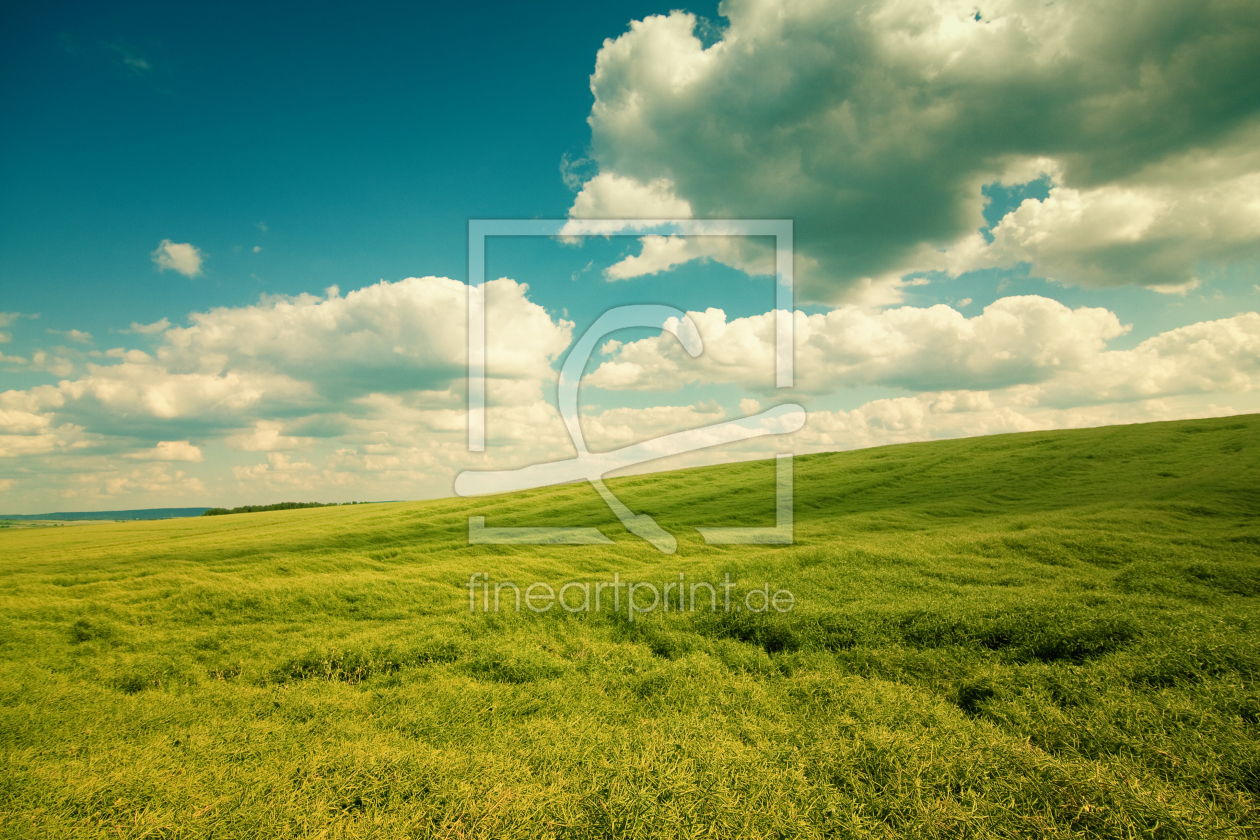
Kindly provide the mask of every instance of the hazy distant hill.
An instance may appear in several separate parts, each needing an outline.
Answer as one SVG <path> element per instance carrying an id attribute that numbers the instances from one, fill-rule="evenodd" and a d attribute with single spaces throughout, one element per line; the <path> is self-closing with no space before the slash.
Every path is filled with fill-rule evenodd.
<path id="1" fill-rule="evenodd" d="M 0 514 L 0 520 L 30 521 L 35 520 L 60 520 L 65 521 L 88 520 L 158 520 L 201 516 L 209 508 L 199 507 L 197 508 L 174 508 L 115 511 L 67 512 L 21 515 Z"/>

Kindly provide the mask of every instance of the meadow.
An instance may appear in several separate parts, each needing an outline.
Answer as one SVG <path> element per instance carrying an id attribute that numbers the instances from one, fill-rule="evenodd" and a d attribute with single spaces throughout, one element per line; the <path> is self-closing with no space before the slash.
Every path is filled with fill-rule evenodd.
<path id="1" fill-rule="evenodd" d="M 694 527 L 774 524 L 774 463 L 751 462 L 617 479 L 608 484 L 635 512 L 647 512 L 679 539 L 678 554 L 662 555 L 621 528 L 589 485 L 567 485 L 496 497 L 320 508 L 78 528 L 7 529 L 0 533 L 0 832 L 5 837 L 590 837 L 1063 837 L 1235 838 L 1260 836 L 1260 415 L 966 439 L 797 457 L 793 546 L 706 546 Z M 630 619 L 625 610 L 483 611 L 469 577 L 518 582 L 677 581 L 734 581 L 733 604 L 766 585 L 793 593 L 791 611 L 659 610 Z M 594 525 L 615 542 L 588 546 L 468 546 L 468 516 L 485 516 L 487 525 Z"/>

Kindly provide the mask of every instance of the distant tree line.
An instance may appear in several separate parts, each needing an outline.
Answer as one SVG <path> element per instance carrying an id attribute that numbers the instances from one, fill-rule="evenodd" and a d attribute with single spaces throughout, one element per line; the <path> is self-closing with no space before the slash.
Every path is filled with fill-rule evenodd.
<path id="1" fill-rule="evenodd" d="M 201 516 L 211 516 L 244 513 L 262 512 L 331 506 L 346 505 L 357 505 L 361 502 L 352 502 L 342 503 L 326 503 L 308 502 L 304 503 L 288 502 L 265 505 L 248 505 L 230 509 L 220 508 L 213 508 L 205 511 Z"/>

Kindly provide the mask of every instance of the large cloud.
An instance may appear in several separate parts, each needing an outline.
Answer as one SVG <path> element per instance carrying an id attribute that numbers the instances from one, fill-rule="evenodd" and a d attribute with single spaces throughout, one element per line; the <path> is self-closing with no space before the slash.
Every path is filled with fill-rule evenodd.
<path id="1" fill-rule="evenodd" d="M 1260 108 L 1260 6 L 1247 0 L 1187 4 L 1181 0 L 1103 4 L 1008 0 L 985 3 L 902 0 L 821 3 L 810 0 L 724 0 L 720 8 L 730 25 L 707 49 L 695 34 L 695 17 L 679 12 L 635 22 L 624 36 L 604 42 L 592 78 L 591 153 L 601 172 L 578 196 L 571 214 L 581 217 L 637 216 L 649 194 L 654 207 L 682 207 L 699 218 L 795 218 L 798 250 L 818 266 L 801 274 L 806 297 L 831 301 L 912 270 L 940 267 L 939 249 L 954 246 L 952 269 L 1031 260 L 1035 269 L 1066 283 L 1189 283 L 1196 259 L 1254 259 L 1260 232 L 1254 197 L 1256 118 Z M 983 225 L 982 184 L 1030 180 L 1049 173 L 1062 189 L 1041 209 L 1027 207 L 1000 232 L 998 246 L 981 254 L 959 242 Z M 1205 184 L 1228 205 L 1203 225 L 1196 211 L 1214 202 L 1196 196 Z M 1193 163 L 1191 178 L 1169 177 Z M 1085 236 L 1099 216 L 1108 221 Z"/>
<path id="2" fill-rule="evenodd" d="M 278 370 L 309 383 L 321 396 L 338 400 L 368 393 L 443 389 L 466 375 L 466 332 L 468 288 L 462 283 L 445 278 L 427 277 L 373 285 L 342 296 L 334 286 L 324 300 L 310 295 L 267 299 L 257 306 L 219 309 L 191 315 L 193 326 L 168 330 L 157 361 L 219 375 L 225 370 L 271 373 Z M 526 299 L 527 287 L 506 278 L 486 283 L 488 375 L 497 379 L 542 382 L 551 378 L 550 361 L 567 347 L 572 324 L 553 321 L 543 308 Z"/>
<path id="3" fill-rule="evenodd" d="M 1026 261 L 1036 273 L 1072 283 L 1102 286 L 1130 282 L 1135 278 L 1161 292 L 1186 292 L 1200 283 L 1196 273 L 1204 259 L 1224 263 L 1260 256 L 1260 134 L 1247 134 L 1245 148 L 1221 149 L 1210 156 L 1196 150 L 1143 170 L 1138 176 L 1088 189 L 1053 187 L 1044 200 L 1027 199 L 993 226 L 990 243 L 978 233 L 964 239 L 940 257 L 923 254 L 922 266 L 939 266 L 955 274 L 972 268 L 1008 266 Z"/>
<path id="4" fill-rule="evenodd" d="M 23 402 L 108 434 L 145 434 L 147 429 L 173 429 L 182 421 L 206 434 L 215 429 L 238 429 L 241 449 L 268 449 L 283 437 L 279 428 L 259 429 L 257 421 L 342 410 L 354 399 L 372 393 L 450 391 L 466 376 L 466 338 L 467 286 L 445 278 L 427 277 L 380 283 L 342 296 L 333 288 L 325 299 L 309 295 L 268 298 L 254 306 L 216 309 L 190 315 L 191 326 L 165 329 L 154 352 L 118 349 L 105 354 L 121 359 L 117 364 L 88 364 L 86 375 L 30 390 Z M 525 298 L 527 287 L 504 278 L 486 284 L 490 397 L 497 400 L 535 399 L 542 384 L 555 377 L 550 362 L 567 347 L 572 324 L 553 321 L 543 308 Z M 246 426 L 254 426 L 254 437 L 244 434 Z"/>
<path id="5" fill-rule="evenodd" d="M 1260 384 L 1260 313 L 1180 327 L 1142 342 L 1131 350 L 1107 350 L 1106 343 L 1128 331 L 1113 313 L 1103 308 L 1071 308 L 1040 295 L 1002 298 L 971 319 L 944 304 L 926 308 L 904 307 L 877 312 L 846 306 L 816 315 L 795 314 L 797 388 L 805 392 L 824 393 L 845 387 L 880 385 L 924 392 L 1023 388 L 1026 404 L 1078 405 L 1201 393 L 1249 391 Z M 691 383 L 735 383 L 752 390 L 773 392 L 775 334 L 773 313 L 728 321 L 720 309 L 690 314 L 704 341 L 705 353 L 693 360 L 668 336 L 655 336 L 622 345 L 614 341 L 604 347 L 610 358 L 584 379 L 585 384 L 609 390 L 675 389 Z"/>
<path id="6" fill-rule="evenodd" d="M 0 508 L 52 508 L 72 498 L 77 506 L 122 507 L 184 503 L 251 501 L 302 491 L 335 498 L 402 498 L 448 493 L 454 472 L 468 464 L 465 410 L 467 286 L 447 278 L 427 277 L 380 283 L 345 294 L 266 298 L 254 306 L 220 308 L 189 315 L 189 326 L 172 327 L 165 321 L 132 331 L 148 348 L 119 348 L 57 360 L 61 383 L 0 393 L 0 469 L 9 497 Z M 565 453 L 569 445 L 558 413 L 542 399 L 544 386 L 555 380 L 554 361 L 569 345 L 572 323 L 554 318 L 527 297 L 527 286 L 503 278 L 486 284 L 489 429 L 497 463 L 512 465 Z M 162 462 L 187 462 L 184 472 Z"/>
<path id="7" fill-rule="evenodd" d="M 83 371 L 66 359 L 61 383 L 0 393 L 0 455 L 30 473 L 43 469 L 29 458 L 58 456 L 57 468 L 100 478 L 84 499 L 104 498 L 110 485 L 121 489 L 153 487 L 156 473 L 117 472 L 115 458 L 202 463 L 206 445 L 273 455 L 264 469 L 239 473 L 274 484 L 276 477 L 329 479 L 329 473 L 304 473 L 279 450 L 312 449 L 328 438 L 379 450 L 434 435 L 454 452 L 462 442 L 468 287 L 456 281 L 431 276 L 379 284 L 345 294 L 267 298 L 253 306 L 216 309 L 190 315 L 191 326 L 145 330 L 154 346 L 149 350 L 117 348 L 94 356 Z M 553 318 L 526 297 L 527 287 L 506 278 L 486 283 L 488 392 L 496 435 L 538 412 L 544 385 L 556 377 L 551 363 L 568 346 L 572 323 Z M 409 404 L 424 417 L 442 421 L 430 426 L 391 426 L 392 440 L 379 436 L 381 407 L 393 403 Z"/>

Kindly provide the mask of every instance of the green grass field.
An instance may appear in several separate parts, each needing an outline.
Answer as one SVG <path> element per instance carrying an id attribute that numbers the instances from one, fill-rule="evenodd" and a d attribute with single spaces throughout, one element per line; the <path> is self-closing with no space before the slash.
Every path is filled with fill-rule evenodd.
<path id="1" fill-rule="evenodd" d="M 340 507 L 79 528 L 10 529 L 0 533 L 0 834 L 11 837 L 1107 837 L 1200 838 L 1260 836 L 1260 416 L 967 439 L 797 458 L 794 546 L 705 546 L 693 526 L 774 524 L 774 464 L 764 461 L 621 479 L 609 484 L 635 512 L 648 512 L 680 539 L 677 555 L 664 556 L 620 528 L 590 486 L 569 485 L 495 498 Z M 796 596 L 791 612 L 659 611 L 628 621 L 625 610 L 470 613 L 468 579 L 477 572 L 515 583 L 624 580 L 737 582 L 733 604 L 766 583 Z M 467 516 L 486 515 L 488 525 L 598 525 L 617 542 L 607 547 L 467 546 Z"/>

